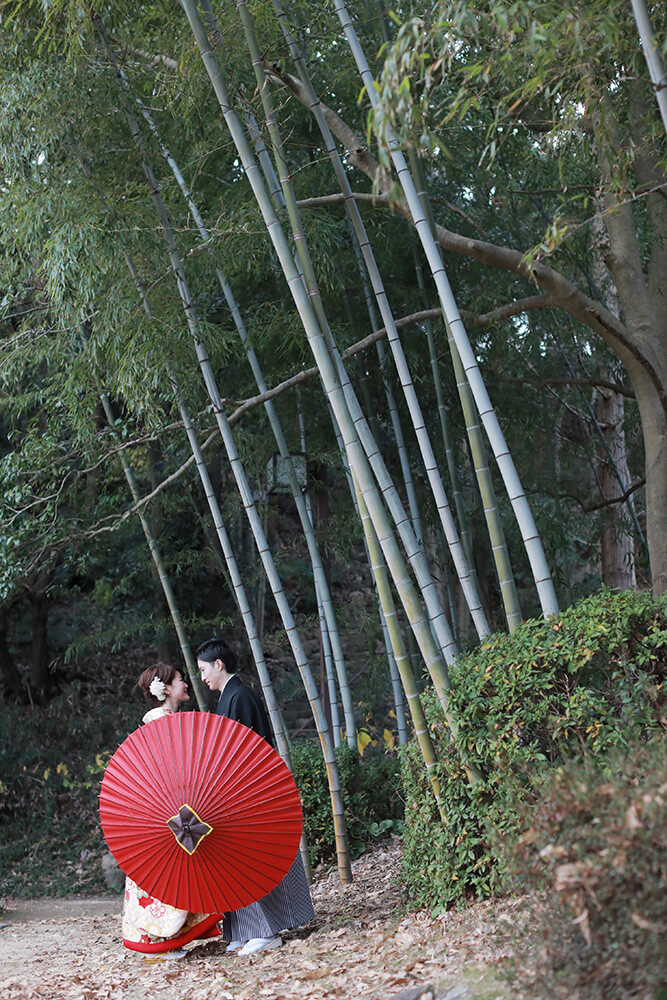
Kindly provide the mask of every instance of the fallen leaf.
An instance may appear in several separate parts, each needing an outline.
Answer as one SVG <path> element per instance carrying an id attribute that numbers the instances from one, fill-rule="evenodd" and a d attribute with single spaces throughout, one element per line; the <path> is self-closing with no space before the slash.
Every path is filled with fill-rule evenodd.
<path id="1" fill-rule="evenodd" d="M 578 926 L 589 947 L 592 943 L 592 939 L 588 916 L 588 909 L 586 908 L 576 917 L 572 921 L 572 923 Z"/>
<path id="2" fill-rule="evenodd" d="M 635 925 L 641 929 L 658 933 L 663 933 L 666 929 L 665 925 L 649 920 L 636 913 L 631 913 L 631 919 Z"/>
<path id="3" fill-rule="evenodd" d="M 633 802 L 628 808 L 626 814 L 626 819 L 625 824 L 627 829 L 632 830 L 638 829 L 642 827 L 642 823 L 639 819 L 637 812 L 636 806 Z"/>

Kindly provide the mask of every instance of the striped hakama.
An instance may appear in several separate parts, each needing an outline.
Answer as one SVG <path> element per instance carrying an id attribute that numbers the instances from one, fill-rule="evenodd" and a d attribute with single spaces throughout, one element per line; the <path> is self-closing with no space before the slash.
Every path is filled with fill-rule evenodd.
<path id="1" fill-rule="evenodd" d="M 223 936 L 229 940 L 244 941 L 255 938 L 270 938 L 282 931 L 300 926 L 314 918 L 314 911 L 301 856 L 298 852 L 296 857 L 289 871 L 278 885 L 268 894 L 260 900 L 248 906 L 225 915 L 223 926 Z"/>
<path id="2" fill-rule="evenodd" d="M 223 926 L 223 936 L 230 940 L 246 942 L 251 939 L 275 937 L 280 931 L 298 927 L 313 919 L 314 913 L 310 892 L 301 857 L 298 852 L 290 869 L 279 884 L 269 893 L 257 902 L 225 915 Z M 233 719 L 252 729 L 273 746 L 269 720 L 260 697 L 240 681 L 236 676 L 232 674 L 221 693 L 216 710 L 217 714 Z"/>

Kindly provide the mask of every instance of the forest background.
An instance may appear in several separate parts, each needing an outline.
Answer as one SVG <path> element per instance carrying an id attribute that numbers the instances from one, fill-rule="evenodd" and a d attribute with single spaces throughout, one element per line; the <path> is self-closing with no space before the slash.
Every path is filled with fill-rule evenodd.
<path id="1" fill-rule="evenodd" d="M 135 677 L 156 656 L 192 666 L 192 646 L 217 631 L 239 646 L 246 678 L 257 675 L 287 746 L 313 770 L 316 731 L 326 759 L 339 867 L 345 877 L 343 808 L 335 802 L 336 770 L 356 803 L 344 805 L 358 843 L 398 825 L 407 793 L 391 778 L 392 802 L 379 803 L 369 790 L 410 732 L 410 720 L 442 816 L 442 759 L 421 722 L 418 693 L 436 688 L 432 734 L 443 712 L 468 780 L 487 780 L 490 770 L 460 734 L 465 705 L 454 715 L 458 654 L 498 648 L 495 670 L 508 664 L 501 632 L 525 637 L 533 621 L 608 589 L 652 592 L 658 603 L 641 608 L 649 674 L 627 699 L 653 705 L 662 684 L 667 543 L 666 345 L 667 199 L 663 126 L 630 3 L 512 2 L 395 4 L 302 2 L 92 4 L 57 1 L 2 5 L 0 470 L 3 490 L 0 574 L 0 681 L 3 698 L 0 791 L 3 825 L 28 808 L 44 823 L 38 845 L 4 844 L 7 866 L 32 858 L 30 867 L 4 883 L 7 892 L 62 891 L 99 886 L 100 837 L 89 807 L 109 752 L 140 719 Z M 88 831 L 63 867 L 59 830 L 73 820 Z M 609 612 L 605 594 L 582 606 L 593 623 Z M 640 613 L 632 605 L 619 641 L 625 650 Z M 657 39 L 664 38 L 664 8 L 648 4 Z M 497 707 L 514 737 L 530 730 Z M 589 661 L 619 656 L 589 642 Z M 583 741 L 593 740 L 595 717 L 581 718 Z M 368 780 L 351 776 L 361 753 Z M 459 309 L 447 298 L 441 260 Z"/>

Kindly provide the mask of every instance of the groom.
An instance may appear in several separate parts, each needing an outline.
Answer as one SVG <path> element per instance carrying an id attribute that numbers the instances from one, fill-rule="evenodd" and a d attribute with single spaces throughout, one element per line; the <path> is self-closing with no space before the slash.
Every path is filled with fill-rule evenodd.
<path id="1" fill-rule="evenodd" d="M 238 950 L 239 955 L 249 955 L 262 950 L 282 946 L 282 939 L 277 932 L 300 926 L 314 918 L 314 911 L 301 856 L 298 852 L 290 869 L 278 886 L 259 901 L 225 916 L 223 930 L 223 935 L 231 940 L 226 951 Z M 273 746 L 273 741 L 268 716 L 261 699 L 236 676 L 236 655 L 222 640 L 212 639 L 197 647 L 197 663 L 203 681 L 211 690 L 220 692 L 216 713 L 241 723 L 252 729 Z"/>

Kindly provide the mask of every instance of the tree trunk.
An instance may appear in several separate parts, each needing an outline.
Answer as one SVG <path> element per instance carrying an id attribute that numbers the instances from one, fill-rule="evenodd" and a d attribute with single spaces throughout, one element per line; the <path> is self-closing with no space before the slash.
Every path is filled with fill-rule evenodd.
<path id="1" fill-rule="evenodd" d="M 615 503 L 602 509 L 601 520 L 601 558 L 602 578 L 605 586 L 619 590 L 634 589 L 636 584 L 634 540 L 623 503 Z M 624 397 L 612 390 L 600 389 L 596 406 L 596 415 L 617 471 L 626 489 L 630 483 L 630 474 L 627 462 L 625 431 L 623 426 L 624 412 Z M 621 494 L 622 490 L 619 480 L 606 453 L 601 453 L 598 458 L 598 481 L 603 500 L 611 500 Z"/>
<path id="2" fill-rule="evenodd" d="M 631 352 L 620 349 L 618 353 L 629 374 L 639 407 L 645 451 L 647 525 L 647 539 L 654 595 L 659 596 L 667 589 L 667 505 L 664 500 L 667 490 L 667 416 L 664 397 L 667 389 L 667 313 L 664 302 L 664 270 L 661 283 L 656 284 L 656 266 L 665 262 L 665 250 L 662 244 L 667 234 L 667 215 L 663 208 L 652 209 L 653 242 L 661 245 L 653 248 L 648 277 L 645 273 L 632 206 L 618 191 L 612 165 L 614 151 L 619 149 L 624 137 L 619 136 L 618 125 L 607 102 L 603 109 L 605 113 L 604 130 L 600 124 L 597 132 L 609 138 L 600 140 L 600 164 L 605 186 L 604 217 L 610 248 L 606 262 L 614 282 L 633 343 L 641 347 L 643 356 L 651 367 L 653 378 L 646 367 Z"/>
<path id="3" fill-rule="evenodd" d="M 628 364 L 627 368 L 634 388 L 640 413 L 645 453 L 646 499 L 646 531 L 654 596 L 660 597 L 667 589 L 667 416 L 652 380 L 641 366 Z"/>
<path id="4" fill-rule="evenodd" d="M 6 689 L 14 698 L 23 700 L 25 693 L 20 674 L 8 645 L 7 636 L 8 631 L 7 612 L 6 608 L 0 608 L 0 677 Z"/>
<path id="5" fill-rule="evenodd" d="M 610 501 L 626 492 L 630 484 L 624 424 L 624 397 L 613 390 L 603 387 L 598 390 L 595 413 L 605 444 L 598 452 L 596 475 L 602 500 Z M 601 568 L 603 583 L 608 587 L 621 590 L 636 588 L 634 537 L 624 504 L 620 502 L 602 508 L 600 526 Z M 603 250 L 606 240 L 602 218 L 595 217 L 591 225 L 591 270 L 594 281 L 602 293 L 608 308 L 618 317 L 620 313 L 617 291 L 605 266 Z M 603 375 L 610 383 L 615 381 L 615 372 L 603 364 Z M 632 506 L 632 498 L 627 501 Z"/>
<path id="6" fill-rule="evenodd" d="M 39 695 L 45 694 L 49 687 L 50 678 L 49 671 L 48 624 L 49 600 L 44 589 L 40 587 L 28 595 L 33 614 L 30 671 L 29 675 L 31 688 Z"/>

